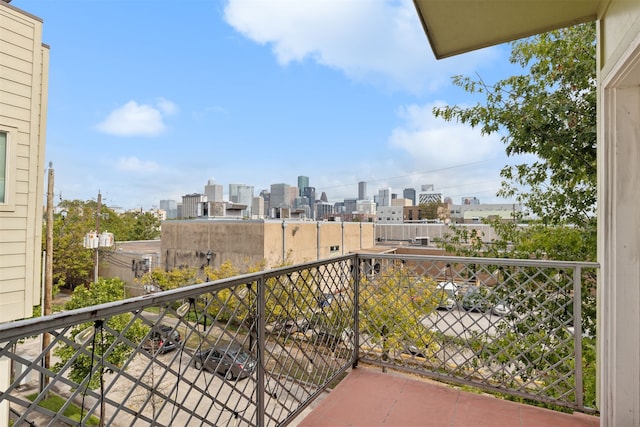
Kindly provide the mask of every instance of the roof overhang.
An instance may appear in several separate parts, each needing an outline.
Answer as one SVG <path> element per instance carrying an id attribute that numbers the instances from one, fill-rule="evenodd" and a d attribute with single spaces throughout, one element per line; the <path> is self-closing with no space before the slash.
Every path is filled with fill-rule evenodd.
<path id="1" fill-rule="evenodd" d="M 436 59 L 444 58 L 466 52 L 527 37 L 580 23 L 596 20 L 600 4 L 604 0 L 414 0 L 415 7 Z"/>

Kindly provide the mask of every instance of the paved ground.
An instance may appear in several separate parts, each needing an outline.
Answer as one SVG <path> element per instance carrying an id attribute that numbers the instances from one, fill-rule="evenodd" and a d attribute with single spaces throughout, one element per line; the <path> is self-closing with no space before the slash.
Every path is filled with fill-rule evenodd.
<path id="1" fill-rule="evenodd" d="M 300 427 L 440 427 L 593 427 L 599 426 L 599 418 L 582 414 L 567 414 L 533 406 L 502 400 L 488 395 L 465 392 L 442 384 L 392 372 L 382 373 L 379 369 L 361 367 L 355 369 L 313 408 L 309 410 L 293 425 Z"/>

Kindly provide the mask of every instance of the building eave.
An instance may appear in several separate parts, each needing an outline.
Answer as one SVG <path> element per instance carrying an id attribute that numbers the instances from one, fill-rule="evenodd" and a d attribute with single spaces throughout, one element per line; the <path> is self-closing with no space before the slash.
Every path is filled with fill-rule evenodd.
<path id="1" fill-rule="evenodd" d="M 436 58 L 440 59 L 538 34 L 581 23 L 596 20 L 603 0 L 429 0 L 414 0 L 414 4 L 426 35 Z"/>

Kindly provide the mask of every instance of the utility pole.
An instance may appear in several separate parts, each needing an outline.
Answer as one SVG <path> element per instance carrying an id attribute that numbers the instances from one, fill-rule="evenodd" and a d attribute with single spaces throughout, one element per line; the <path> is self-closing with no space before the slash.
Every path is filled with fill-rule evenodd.
<path id="1" fill-rule="evenodd" d="M 53 208 L 54 186 L 54 172 L 51 161 L 49 164 L 47 197 L 46 216 L 46 239 L 45 270 L 45 277 L 43 301 L 42 314 L 46 316 L 52 313 L 53 265 Z M 42 350 L 44 351 L 50 344 L 50 336 L 47 332 L 42 334 Z M 48 370 L 50 366 L 50 352 L 46 351 L 43 361 L 44 369 Z M 41 391 L 45 388 L 48 383 L 48 377 L 43 372 L 40 379 Z"/>
<path id="2" fill-rule="evenodd" d="M 96 222 L 96 235 L 100 237 L 100 227 L 101 205 L 101 194 L 99 190 L 97 199 Z M 97 283 L 98 279 L 99 257 L 99 245 L 95 248 L 94 271 L 94 283 Z"/>

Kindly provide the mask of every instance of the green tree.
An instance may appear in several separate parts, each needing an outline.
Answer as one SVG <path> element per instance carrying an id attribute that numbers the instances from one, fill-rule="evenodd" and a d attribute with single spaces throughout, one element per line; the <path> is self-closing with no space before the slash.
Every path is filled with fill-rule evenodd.
<path id="1" fill-rule="evenodd" d="M 447 120 L 454 120 L 480 128 L 483 134 L 499 134 L 506 147 L 507 156 L 534 155 L 536 160 L 531 163 L 505 166 L 500 173 L 504 180 L 499 195 L 507 198 L 514 197 L 540 220 L 523 228 L 514 222 L 486 221 L 494 227 L 498 237 L 491 242 L 486 242 L 482 233 L 455 226 L 439 245 L 457 255 L 589 261 L 596 260 L 596 66 L 595 23 L 588 23 L 550 32 L 512 43 L 511 62 L 524 68 L 524 74 L 510 77 L 491 85 L 482 80 L 459 76 L 454 77 L 454 84 L 484 100 L 471 107 L 448 106 L 434 109 L 434 114 Z M 501 338 L 486 346 L 478 356 L 487 360 L 520 360 L 526 369 L 521 375 L 524 380 L 535 371 L 544 373 L 551 368 L 568 373 L 572 367 L 572 345 L 561 346 L 557 344 L 564 339 L 572 317 L 570 291 L 565 292 L 568 280 L 551 286 L 548 279 L 561 272 L 548 271 L 537 280 L 531 280 L 527 290 L 522 287 L 527 281 L 526 272 L 513 272 L 505 268 L 502 289 L 516 305 L 515 322 Z M 595 271 L 582 271 L 582 329 L 594 334 L 595 308 Z M 585 339 L 583 343 L 585 378 L 593 376 L 594 362 L 590 339 Z M 548 292 L 547 286 L 555 287 L 555 297 Z M 528 315 L 532 309 L 544 314 L 533 316 Z M 553 352 L 549 352 L 550 343 L 555 343 Z"/>
<path id="2" fill-rule="evenodd" d="M 160 238 L 160 221 L 156 216 L 149 212 L 131 211 L 133 212 L 127 212 L 121 215 L 121 220 L 123 224 L 123 228 L 117 237 L 118 241 L 150 240 L 154 240 Z"/>
<path id="3" fill-rule="evenodd" d="M 96 229 L 98 217 L 97 212 L 97 202 L 93 201 L 69 200 L 62 200 L 58 205 L 54 214 L 53 229 L 53 280 L 56 284 L 73 289 L 80 285 L 90 283 L 93 277 L 95 254 L 93 250 L 87 249 L 83 246 L 84 239 L 87 233 Z M 159 235 L 159 220 L 149 213 L 128 213 L 121 216 L 105 205 L 101 205 L 99 219 L 100 231 L 107 231 L 113 233 L 116 240 L 120 241 L 158 239 Z M 46 233 L 43 231 L 43 250 L 46 243 Z"/>
<path id="4" fill-rule="evenodd" d="M 596 100 L 595 23 L 588 23 L 546 33 L 512 43 L 511 62 L 522 67 L 524 72 L 489 85 L 481 79 L 475 80 L 460 76 L 454 77 L 453 83 L 471 94 L 484 97 L 484 102 L 470 107 L 450 106 L 434 108 L 434 114 L 447 120 L 454 120 L 480 128 L 483 134 L 498 133 L 505 144 L 507 155 L 534 155 L 537 159 L 531 164 L 526 163 L 503 167 L 501 174 L 504 179 L 499 195 L 509 198 L 513 196 L 544 222 L 554 224 L 565 222 L 580 225 L 591 221 L 595 214 L 596 188 Z"/>
<path id="5" fill-rule="evenodd" d="M 381 349 L 383 360 L 388 359 L 390 354 L 403 351 L 409 346 L 413 345 L 422 351 L 425 356 L 433 353 L 435 346 L 429 336 L 430 332 L 420 323 L 424 317 L 436 309 L 439 303 L 439 295 L 436 290 L 436 283 L 429 277 L 411 275 L 405 268 L 394 268 L 386 269 L 372 278 L 363 277 L 360 287 L 360 329 L 367 337 L 368 345 Z"/>
<path id="6" fill-rule="evenodd" d="M 420 218 L 430 220 L 440 220 L 441 212 L 443 208 L 443 204 L 436 202 L 430 202 L 428 203 L 424 203 L 419 205 L 420 209 Z"/>
<path id="7" fill-rule="evenodd" d="M 180 287 L 203 282 L 203 280 L 199 277 L 197 268 L 177 268 L 169 271 L 165 271 L 161 268 L 156 268 L 146 273 L 141 277 L 135 280 L 136 283 L 144 285 L 154 285 L 158 287 L 162 290 L 168 290 Z"/>
<path id="8" fill-rule="evenodd" d="M 68 344 L 62 344 L 54 349 L 54 354 L 61 359 L 52 368 L 57 371 L 64 367 L 68 361 L 75 357 L 69 375 L 73 381 L 80 383 L 90 376 L 89 387 L 95 390 L 100 384 L 100 375 L 90 375 L 96 361 L 104 354 L 105 350 L 111 347 L 117 338 L 105 330 L 109 329 L 119 333 L 127 328 L 124 336 L 132 342 L 140 342 L 150 330 L 138 320 L 131 323 L 132 314 L 126 313 L 108 318 L 103 328 L 96 328 L 93 339 L 84 344 L 94 357 L 89 354 L 83 353 L 78 354 L 76 348 Z M 124 282 L 119 279 L 101 279 L 96 283 L 92 283 L 89 287 L 79 286 L 74 290 L 70 300 L 65 306 L 66 311 L 124 299 Z M 107 363 L 120 368 L 130 355 L 134 349 L 119 341 L 105 357 Z M 86 323 L 75 326 L 70 332 L 72 339 L 88 328 L 94 327 L 94 323 Z"/>

